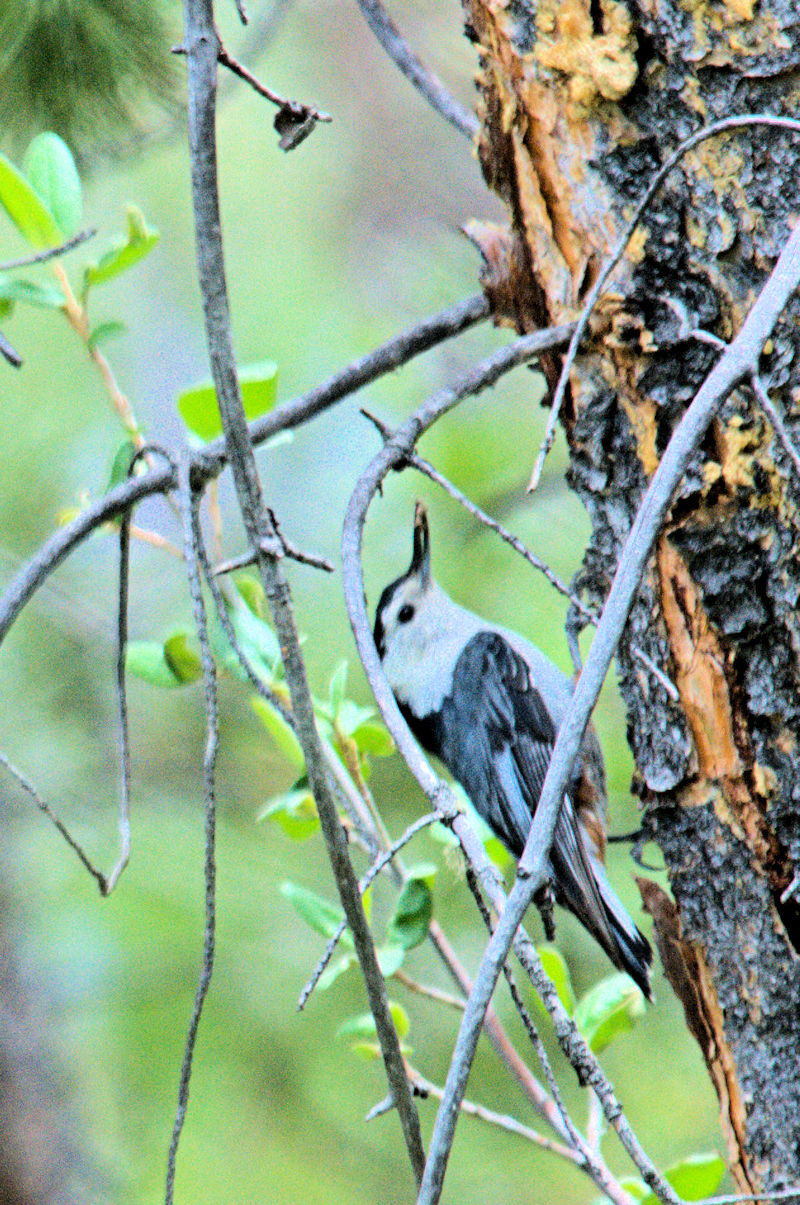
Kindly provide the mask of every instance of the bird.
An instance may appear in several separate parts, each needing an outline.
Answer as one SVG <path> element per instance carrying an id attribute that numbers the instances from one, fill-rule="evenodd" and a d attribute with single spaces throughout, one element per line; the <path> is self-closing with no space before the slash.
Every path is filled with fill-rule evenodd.
<path id="1" fill-rule="evenodd" d="M 376 609 L 373 636 L 383 669 L 401 712 L 420 745 L 439 760 L 462 787 L 478 814 L 516 859 L 521 856 L 535 812 L 559 727 L 571 700 L 572 682 L 536 646 L 514 631 L 489 622 L 453 601 L 432 578 L 429 528 L 425 506 L 419 501 L 415 507 L 412 558 L 408 569 L 383 589 Z M 561 807 L 550 852 L 551 881 L 556 901 L 574 914 L 618 969 L 627 973 L 648 999 L 652 999 L 650 980 L 652 949 L 609 884 L 603 864 L 606 838 L 606 786 L 602 753 L 594 728 L 587 727 Z"/>

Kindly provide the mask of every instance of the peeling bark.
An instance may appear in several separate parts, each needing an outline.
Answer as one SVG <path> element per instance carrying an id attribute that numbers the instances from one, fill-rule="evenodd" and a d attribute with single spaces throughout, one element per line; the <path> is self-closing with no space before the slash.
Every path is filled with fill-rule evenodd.
<path id="1" fill-rule="evenodd" d="M 747 390 L 730 396 L 686 476 L 629 620 L 618 664 L 647 827 L 664 852 L 675 902 L 648 898 L 669 979 L 680 995 L 719 1096 L 732 1169 L 743 1191 L 780 1187 L 800 1180 L 800 908 L 795 894 L 781 899 L 800 865 L 800 767 L 800 624 L 800 488 L 787 455 Z M 705 123 L 740 112 L 800 112 L 800 17 L 795 0 L 703 0 L 690 4 L 666 0 L 466 0 L 467 26 L 478 43 L 483 107 L 479 156 L 487 181 L 507 203 L 515 272 L 503 274 L 496 259 L 493 300 L 508 321 L 532 320 L 539 306 L 552 322 L 572 319 L 647 183 L 675 146 Z M 738 331 L 800 209 L 800 138 L 756 126 L 717 136 L 687 154 L 651 204 L 593 321 L 591 346 L 574 371 L 562 415 L 571 451 L 570 481 L 589 511 L 593 529 L 579 583 L 588 601 L 601 604 L 643 488 L 685 407 L 715 360 L 716 350 L 690 336 L 699 327 L 727 340 Z M 799 305 L 796 299 L 779 324 L 759 369 L 796 442 L 800 441 Z M 679 692 L 677 704 L 628 651 L 634 642 L 670 674 Z"/>

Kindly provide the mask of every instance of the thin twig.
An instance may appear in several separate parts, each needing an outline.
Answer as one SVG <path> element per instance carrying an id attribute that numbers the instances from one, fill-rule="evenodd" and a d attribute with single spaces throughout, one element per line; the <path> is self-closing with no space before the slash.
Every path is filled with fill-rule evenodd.
<path id="1" fill-rule="evenodd" d="M 482 1105 L 463 1099 L 460 1107 L 462 1112 L 486 1123 L 514 1134 L 553 1154 L 574 1164 L 579 1164 L 583 1161 L 580 1153 L 572 1148 L 544 1136 L 507 1114 L 500 1114 Z M 435 1097 L 441 1101 L 443 1094 L 443 1089 L 425 1078 L 417 1070 L 412 1070 L 415 1090 L 419 1095 Z"/>
<path id="2" fill-rule="evenodd" d="M 20 786 L 33 801 L 37 807 L 50 821 L 69 846 L 75 853 L 85 868 L 98 884 L 101 895 L 106 895 L 107 878 L 103 872 L 96 868 L 78 841 L 72 835 L 66 826 L 43 798 L 31 782 L 10 761 L 4 753 L 0 751 L 0 764 L 4 765 Z"/>
<path id="3" fill-rule="evenodd" d="M 22 366 L 23 362 L 22 358 L 13 346 L 0 331 L 0 354 L 12 367 L 19 368 Z"/>
<path id="4" fill-rule="evenodd" d="M 194 1050 L 202 1011 L 213 973 L 216 923 L 216 871 L 215 848 L 216 825 L 215 771 L 219 737 L 216 669 L 209 642 L 207 621 L 197 556 L 199 537 L 198 500 L 191 487 L 188 458 L 184 457 L 179 467 L 179 486 L 183 524 L 184 547 L 195 629 L 198 637 L 202 664 L 206 721 L 206 742 L 203 760 L 205 815 L 205 842 L 204 865 L 205 893 L 205 919 L 201 970 L 187 1035 L 179 1082 L 178 1102 L 167 1160 L 165 1203 L 169 1205 L 173 1203 L 177 1152 L 187 1108 Z"/>
<path id="5" fill-rule="evenodd" d="M 119 531 L 119 560 L 117 638 L 115 681 L 120 739 L 121 792 L 119 818 L 120 848 L 119 858 L 108 879 L 106 894 L 110 893 L 127 865 L 130 857 L 130 792 L 131 770 L 126 679 L 126 661 L 128 626 L 130 529 L 130 509 L 123 517 Z M 135 462 L 132 458 L 127 475 L 131 475 Z"/>
<path id="6" fill-rule="evenodd" d="M 705 1198 L 697 1205 L 736 1205 L 740 1202 L 758 1201 L 800 1201 L 800 1187 L 793 1187 L 771 1191 L 761 1191 L 749 1194 L 729 1194 Z"/>
<path id="7" fill-rule="evenodd" d="M 15 260 L 0 263 L 0 272 L 4 272 L 23 268 L 45 262 L 61 256 L 94 237 L 97 232 L 97 228 L 90 228 L 76 234 L 58 246 Z"/>
<path id="8" fill-rule="evenodd" d="M 753 372 L 750 377 L 750 385 L 761 407 L 769 419 L 782 445 L 792 461 L 796 472 L 800 477 L 800 455 L 779 411 L 770 397 L 758 372 Z"/>
<path id="9" fill-rule="evenodd" d="M 358 0 L 361 11 L 371 30 L 387 54 L 436 112 L 468 138 L 474 139 L 480 131 L 480 123 L 474 114 L 459 104 L 436 75 L 424 66 L 407 42 L 379 0 Z"/>
<path id="10" fill-rule="evenodd" d="M 401 836 L 387 849 L 383 851 L 368 870 L 359 883 L 359 891 L 362 897 L 370 885 L 378 875 L 405 845 L 409 843 L 420 831 L 434 823 L 442 821 L 443 817 L 440 812 L 434 812 L 421 817 L 410 825 Z M 347 920 L 343 918 L 327 945 L 311 976 L 301 992 L 297 1005 L 298 1012 L 303 1010 L 328 964 L 347 926 Z"/>
<path id="11" fill-rule="evenodd" d="M 661 185 L 686 153 L 704 140 L 729 130 L 756 125 L 772 126 L 800 134 L 800 121 L 769 114 L 751 114 L 726 118 L 708 125 L 681 143 L 654 176 L 637 205 L 619 240 L 587 296 L 568 348 L 564 356 L 559 380 L 553 395 L 545 433 L 534 466 L 528 489 L 533 492 L 538 485 L 545 459 L 554 441 L 556 425 L 568 383 L 570 373 L 593 310 L 608 280 L 621 258 L 643 214 Z"/>
<path id="12" fill-rule="evenodd" d="M 393 978 L 415 994 L 443 1005 L 449 1009 L 458 1012 L 463 1012 L 467 997 L 457 997 L 434 986 L 422 983 L 414 979 L 400 968 L 394 974 Z"/>

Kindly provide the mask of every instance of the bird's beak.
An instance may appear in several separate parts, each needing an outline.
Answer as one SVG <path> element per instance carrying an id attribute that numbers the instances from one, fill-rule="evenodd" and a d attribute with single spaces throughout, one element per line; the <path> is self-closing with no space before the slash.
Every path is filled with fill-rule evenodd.
<path id="1" fill-rule="evenodd" d="M 429 530 L 426 510 L 422 502 L 417 501 L 415 509 L 413 536 L 413 552 L 408 574 L 419 576 L 422 586 L 426 587 L 430 579 L 430 545 Z"/>

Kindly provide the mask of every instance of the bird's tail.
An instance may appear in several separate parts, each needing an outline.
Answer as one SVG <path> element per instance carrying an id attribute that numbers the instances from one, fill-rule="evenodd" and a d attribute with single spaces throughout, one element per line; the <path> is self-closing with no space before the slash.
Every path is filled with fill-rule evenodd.
<path id="1" fill-rule="evenodd" d="M 631 977 L 647 998 L 651 1001 L 650 973 L 652 950 L 647 940 L 639 930 L 609 883 L 603 866 L 575 814 L 570 800 L 566 797 L 557 824 L 551 855 L 557 894 L 606 952 L 613 964 Z"/>

